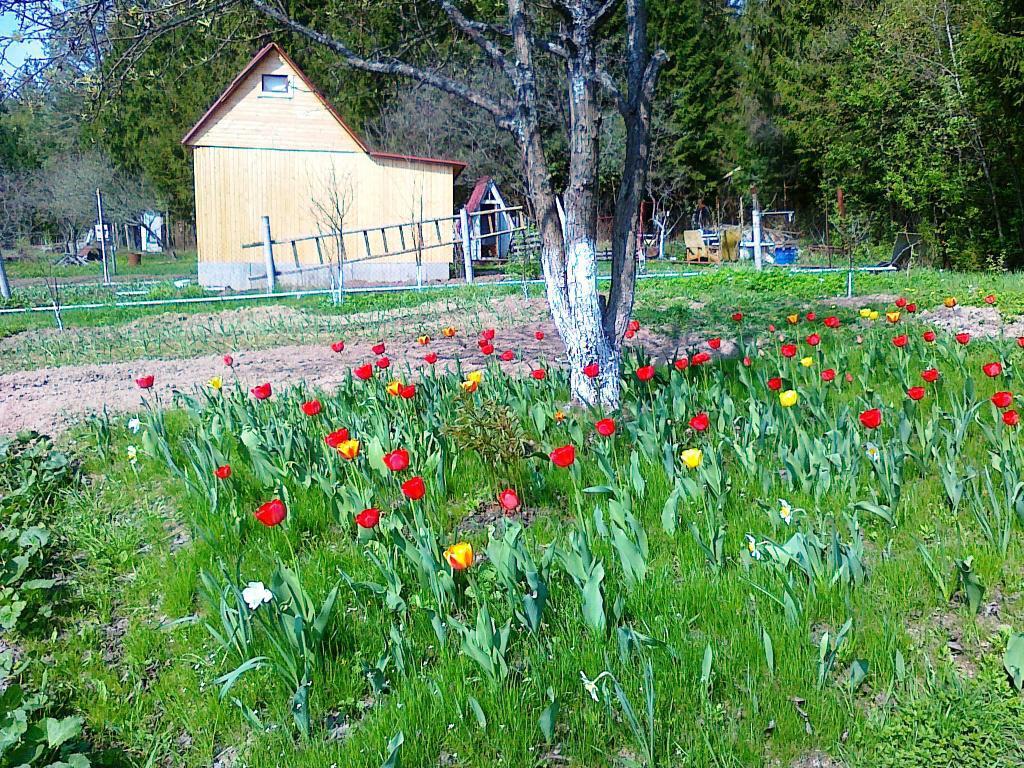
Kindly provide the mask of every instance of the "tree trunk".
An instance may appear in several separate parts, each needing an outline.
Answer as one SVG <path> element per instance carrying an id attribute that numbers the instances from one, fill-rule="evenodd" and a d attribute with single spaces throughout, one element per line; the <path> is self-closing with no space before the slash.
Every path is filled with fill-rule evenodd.
<path id="1" fill-rule="evenodd" d="M 5 268 L 2 250 L 0 250 L 0 296 L 5 300 L 10 300 L 12 296 L 11 290 Z"/>

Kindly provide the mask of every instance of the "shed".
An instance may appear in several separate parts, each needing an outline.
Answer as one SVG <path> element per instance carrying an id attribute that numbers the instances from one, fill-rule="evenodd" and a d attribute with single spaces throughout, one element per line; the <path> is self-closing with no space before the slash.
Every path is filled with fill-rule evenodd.
<path id="1" fill-rule="evenodd" d="M 494 180 L 488 176 L 483 176 L 476 183 L 465 206 L 469 219 L 472 259 L 503 259 L 507 257 L 511 243 L 511 231 L 515 225 L 507 211 L 507 206 Z"/>
<path id="2" fill-rule="evenodd" d="M 405 282 L 419 275 L 426 280 L 447 279 L 453 255 L 453 183 L 466 164 L 452 160 L 372 151 L 348 125 L 280 46 L 272 42 L 259 51 L 181 141 L 193 150 L 199 282 L 205 286 L 244 289 L 266 286 L 264 259 L 260 249 L 241 247 L 262 239 L 261 218 L 269 215 L 274 240 L 289 240 L 337 230 L 339 219 L 344 232 L 343 279 L 374 282 Z M 341 247 L 334 238 L 300 240 L 287 248 L 280 246 L 274 251 L 283 284 L 303 287 L 331 285 Z M 416 221 L 427 221 L 403 248 L 395 240 L 411 230 L 387 232 L 379 228 Z"/>

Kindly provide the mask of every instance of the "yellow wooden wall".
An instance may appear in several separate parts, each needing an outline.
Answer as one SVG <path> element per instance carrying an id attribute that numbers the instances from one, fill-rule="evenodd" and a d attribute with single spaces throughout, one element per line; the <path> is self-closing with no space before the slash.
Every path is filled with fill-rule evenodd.
<path id="1" fill-rule="evenodd" d="M 281 58 L 270 52 L 188 144 L 193 147 L 199 262 L 263 264 L 262 249 L 241 249 L 242 244 L 261 240 L 261 216 L 269 215 L 274 240 L 310 235 L 330 229 L 315 203 L 329 204 L 335 184 L 340 197 L 348 200 L 345 230 L 453 216 L 453 166 L 370 156 Z M 261 74 L 291 74 L 292 98 L 261 96 Z M 335 260 L 335 248 L 325 239 L 319 255 L 313 241 L 297 245 L 298 263 L 308 265 Z M 452 240 L 453 227 L 450 221 L 442 224 L 440 242 L 433 224 L 423 229 L 423 246 Z M 362 236 L 349 236 L 345 243 L 347 261 L 366 257 L 366 244 Z M 432 263 L 451 262 L 453 247 L 423 248 L 422 261 Z M 275 259 L 279 269 L 294 267 L 292 248 L 286 246 L 275 247 Z M 412 253 L 372 260 L 380 264 L 416 262 Z M 385 253 L 381 233 L 370 233 L 371 256 Z M 387 232 L 389 251 L 400 247 L 397 231 Z M 405 230 L 407 247 L 413 247 L 411 230 Z"/>
<path id="2" fill-rule="evenodd" d="M 365 154 L 202 147 L 194 151 L 198 248 L 200 261 L 263 263 L 260 249 L 242 249 L 240 245 L 261 240 L 261 216 L 269 215 L 275 241 L 330 231 L 330 223 L 318 209 L 317 202 L 331 207 L 333 182 L 337 181 L 338 197 L 349 202 L 343 223 L 346 230 L 453 216 L 453 169 L 445 166 L 394 160 L 377 160 Z M 423 262 L 451 262 L 453 247 L 428 248 L 424 247 L 452 241 L 453 229 L 451 221 L 442 222 L 440 242 L 433 226 L 423 227 Z M 345 242 L 347 260 L 366 257 L 366 243 L 361 236 L 349 236 Z M 315 243 L 307 242 L 296 245 L 300 264 L 318 264 Z M 370 254 L 376 256 L 385 253 L 381 232 L 370 232 Z M 381 263 L 414 263 L 415 254 L 398 254 L 375 260 Z M 293 263 L 292 249 L 282 246 L 274 249 L 278 265 Z M 400 242 L 397 231 L 387 232 L 389 251 L 399 250 Z M 413 247 L 412 231 L 405 229 L 407 247 Z M 334 260 L 334 250 L 323 257 Z M 332 244 L 324 240 L 322 250 Z"/>

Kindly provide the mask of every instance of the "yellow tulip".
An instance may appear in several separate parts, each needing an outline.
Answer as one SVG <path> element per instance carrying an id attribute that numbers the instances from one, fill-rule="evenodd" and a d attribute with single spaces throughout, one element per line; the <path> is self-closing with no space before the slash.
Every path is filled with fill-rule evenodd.
<path id="1" fill-rule="evenodd" d="M 859 311 L 859 316 L 866 319 L 870 317 L 872 310 L 869 308 L 861 308 Z"/>
<path id="2" fill-rule="evenodd" d="M 428 335 L 422 335 L 417 338 L 417 342 L 422 346 L 429 344 L 431 340 Z"/>
<path id="3" fill-rule="evenodd" d="M 780 393 L 779 398 L 780 402 L 783 407 L 790 407 L 796 404 L 798 400 L 798 395 L 795 390 L 790 389 Z"/>
<path id="4" fill-rule="evenodd" d="M 395 396 L 399 395 L 400 391 L 402 387 L 402 383 L 398 380 L 392 380 L 387 384 L 386 390 L 390 395 Z"/>
<path id="5" fill-rule="evenodd" d="M 453 570 L 462 570 L 466 569 L 472 565 L 474 560 L 474 552 L 471 544 L 467 542 L 459 542 L 452 545 L 445 550 L 444 555 L 449 564 Z"/>
<path id="6" fill-rule="evenodd" d="M 223 384 L 222 380 L 220 376 L 215 376 L 210 379 L 208 383 L 211 388 L 215 390 L 219 390 L 222 388 Z"/>
<path id="7" fill-rule="evenodd" d="M 553 415 L 556 422 L 561 422 L 565 420 L 566 416 L 564 412 L 560 410 L 556 410 Z"/>
<path id="8" fill-rule="evenodd" d="M 957 305 L 957 301 L 954 297 L 950 296 L 945 299 L 943 303 L 946 308 L 952 308 Z"/>
<path id="9" fill-rule="evenodd" d="M 479 385 L 478 381 L 470 380 L 462 381 L 460 385 L 464 391 L 468 393 L 472 393 L 477 390 Z"/>
<path id="10" fill-rule="evenodd" d="M 880 312 L 874 310 L 870 312 L 869 319 L 872 321 L 877 321 L 880 316 Z"/>
<path id="11" fill-rule="evenodd" d="M 896 311 L 886 312 L 886 318 L 890 323 L 894 324 L 898 322 L 900 318 L 900 312 Z"/>
<path id="12" fill-rule="evenodd" d="M 484 370 L 477 370 L 471 372 L 467 374 L 466 379 L 477 384 L 481 383 L 484 376 Z"/>
<path id="13" fill-rule="evenodd" d="M 791 324 L 796 325 L 799 321 L 799 314 L 792 314 L 787 316 L 787 321 Z"/>
<path id="14" fill-rule="evenodd" d="M 450 338 L 456 335 L 457 329 L 452 326 L 447 326 L 442 329 L 442 335 L 447 338 Z"/>
<path id="15" fill-rule="evenodd" d="M 811 367 L 813 364 L 813 358 L 809 356 L 804 356 L 806 357 L 801 358 L 799 362 L 804 367 Z"/>
<path id="16" fill-rule="evenodd" d="M 681 454 L 684 465 L 691 469 L 697 468 L 702 462 L 703 458 L 703 454 L 701 450 L 696 448 L 690 448 L 685 450 Z"/>
<path id="17" fill-rule="evenodd" d="M 337 449 L 340 455 L 347 460 L 352 460 L 358 456 L 360 448 L 360 442 L 355 439 L 349 439 L 338 444 Z"/>

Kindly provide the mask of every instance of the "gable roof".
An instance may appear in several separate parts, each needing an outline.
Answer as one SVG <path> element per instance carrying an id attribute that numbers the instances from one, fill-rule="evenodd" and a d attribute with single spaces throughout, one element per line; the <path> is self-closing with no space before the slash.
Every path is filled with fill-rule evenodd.
<path id="1" fill-rule="evenodd" d="M 345 121 L 307 76 L 276 42 L 271 42 L 260 49 L 232 81 L 225 90 L 182 139 L 181 143 L 186 146 L 194 146 L 193 141 L 213 116 L 268 54 L 275 53 L 294 71 L 309 91 L 313 93 L 332 117 L 366 154 L 376 159 L 395 160 L 450 166 L 455 170 L 455 177 L 467 166 L 465 162 L 443 158 L 427 157 L 371 150 L 365 142 Z"/>

